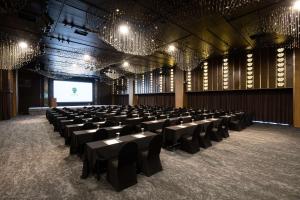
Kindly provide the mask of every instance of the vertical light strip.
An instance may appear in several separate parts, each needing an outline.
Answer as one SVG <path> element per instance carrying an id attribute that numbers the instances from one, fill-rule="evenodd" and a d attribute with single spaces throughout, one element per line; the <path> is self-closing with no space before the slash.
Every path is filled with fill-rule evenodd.
<path id="1" fill-rule="evenodd" d="M 128 78 L 127 79 L 127 89 L 126 93 L 129 94 L 129 86 L 130 82 Z"/>
<path id="2" fill-rule="evenodd" d="M 121 79 L 121 83 L 122 89 L 121 94 L 125 94 L 125 92 L 123 88 L 124 88 L 124 78 Z"/>
<path id="3" fill-rule="evenodd" d="M 204 62 L 203 71 L 203 90 L 206 91 L 208 90 L 208 62 Z"/>
<path id="4" fill-rule="evenodd" d="M 138 87 L 137 80 L 137 75 L 135 75 L 135 94 L 139 93 L 138 92 L 137 85 Z"/>
<path id="5" fill-rule="evenodd" d="M 153 93 L 153 74 L 151 71 L 150 76 L 150 93 Z"/>
<path id="6" fill-rule="evenodd" d="M 190 70 L 186 72 L 187 87 L 187 91 L 191 91 L 192 90 L 191 75 L 191 71 Z"/>
<path id="7" fill-rule="evenodd" d="M 223 90 L 227 90 L 229 86 L 228 85 L 228 81 L 229 75 L 228 70 L 229 72 L 228 67 L 228 58 L 224 58 L 223 61 L 223 66 L 222 71 L 223 69 L 223 75 L 222 73 L 223 77 Z"/>
<path id="8" fill-rule="evenodd" d="M 247 56 L 247 62 L 246 77 L 247 77 L 246 80 L 246 88 L 249 89 L 253 89 L 254 87 L 254 74 L 253 59 L 253 55 L 252 53 L 248 53 Z"/>
<path id="9" fill-rule="evenodd" d="M 142 91 L 140 92 L 145 93 L 145 75 L 143 73 L 142 78 Z"/>
<path id="10" fill-rule="evenodd" d="M 170 70 L 170 92 L 174 92 L 174 70 L 172 67 Z"/>
<path id="11" fill-rule="evenodd" d="M 160 72 L 159 81 L 159 92 L 162 93 L 163 91 L 163 87 L 162 86 L 163 82 L 162 84 L 163 81 L 162 68 L 160 68 Z"/>
<path id="12" fill-rule="evenodd" d="M 116 82 L 116 93 L 118 96 L 119 92 L 118 87 L 119 83 L 119 79 L 117 79 Z"/>
<path id="13" fill-rule="evenodd" d="M 277 50 L 276 67 L 276 87 L 278 88 L 285 87 L 286 77 L 285 79 L 286 75 L 285 52 L 284 53 L 285 49 L 283 48 L 278 48 Z"/>

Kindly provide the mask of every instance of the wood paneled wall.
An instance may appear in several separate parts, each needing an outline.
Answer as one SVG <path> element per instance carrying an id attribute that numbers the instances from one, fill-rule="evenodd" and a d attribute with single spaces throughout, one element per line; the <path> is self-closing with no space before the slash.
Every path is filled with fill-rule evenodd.
<path id="1" fill-rule="evenodd" d="M 276 88 L 276 60 L 277 54 L 276 49 L 272 48 L 265 48 L 261 49 L 257 49 L 251 52 L 253 55 L 254 79 L 254 89 L 272 89 Z M 247 51 L 238 51 L 228 55 L 229 82 L 229 86 L 228 90 L 246 90 L 246 83 Z M 223 57 L 215 57 L 208 60 L 208 91 L 222 91 L 223 89 L 222 67 Z M 285 88 L 293 88 L 293 51 L 287 49 L 285 50 L 286 70 L 286 84 Z M 203 69 L 199 67 L 192 71 L 192 91 L 196 92 L 199 91 L 203 91 Z"/>
<path id="2" fill-rule="evenodd" d="M 194 92 L 188 93 L 188 107 L 198 108 L 215 109 L 223 109 L 227 111 L 233 110 L 236 111 L 243 111 L 254 114 L 254 119 L 260 121 L 293 124 L 293 90 L 288 88 L 286 89 L 275 89 L 253 90 L 227 91 Z"/>
<path id="3" fill-rule="evenodd" d="M 141 94 L 137 95 L 137 104 L 140 105 L 161 106 L 169 106 L 174 107 L 175 105 L 175 97 L 174 93 L 159 93 L 157 94 Z"/>
<path id="4" fill-rule="evenodd" d="M 16 116 L 17 112 L 17 108 L 16 101 L 17 103 L 16 84 L 16 71 L 14 71 L 0 70 L 0 120 L 6 120 L 11 118 L 12 117 Z"/>

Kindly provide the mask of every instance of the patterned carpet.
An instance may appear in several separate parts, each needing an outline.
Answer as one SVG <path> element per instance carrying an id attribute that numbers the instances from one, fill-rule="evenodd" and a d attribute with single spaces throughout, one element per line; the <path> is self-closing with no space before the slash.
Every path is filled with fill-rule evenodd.
<path id="1" fill-rule="evenodd" d="M 163 150 L 161 156 L 164 171 L 151 177 L 146 177 L 138 174 L 138 184 L 119 193 L 115 192 L 103 176 L 99 182 L 93 177 L 84 180 L 80 179 L 82 163 L 77 156 L 70 156 L 68 147 L 64 146 L 64 141 L 58 134 L 53 132 L 53 127 L 47 121 L 44 116 L 22 116 L 12 120 L 0 122 L 0 199 L 91 199 L 111 200 L 120 199 L 124 200 L 135 199 L 174 200 L 181 199 L 252 199 L 262 199 L 283 200 L 300 199 L 300 130 L 288 127 L 264 125 L 255 125 L 241 132 L 231 132 L 231 137 L 219 143 L 214 143 L 213 147 L 193 155 L 187 154 L 181 151 L 171 152 Z"/>

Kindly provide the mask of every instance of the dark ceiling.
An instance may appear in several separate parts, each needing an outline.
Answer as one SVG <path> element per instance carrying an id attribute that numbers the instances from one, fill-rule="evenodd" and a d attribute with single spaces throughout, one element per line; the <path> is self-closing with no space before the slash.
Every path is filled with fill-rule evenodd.
<path id="1" fill-rule="evenodd" d="M 260 16 L 267 10 L 273 9 L 284 4 L 292 4 L 292 1 L 286 0 L 245 0 L 246 4 L 235 8 L 228 7 L 228 10 L 233 9 L 226 14 L 207 14 L 201 15 L 196 11 L 202 8 L 193 6 L 202 0 L 160 0 L 130 0 L 126 1 L 116 0 L 49 0 L 47 10 L 49 16 L 53 21 L 51 28 L 41 35 L 41 32 L 35 23 L 29 25 L 18 27 L 12 27 L 18 29 L 26 29 L 25 32 L 33 32 L 33 35 L 43 38 L 46 53 L 42 56 L 42 60 L 46 68 L 54 71 L 81 74 L 93 75 L 95 73 L 85 69 L 81 66 L 82 56 L 86 53 L 98 58 L 105 59 L 111 57 L 116 58 L 116 63 L 120 63 L 125 59 L 140 66 L 156 68 L 168 64 L 172 64 L 170 57 L 161 52 L 157 52 L 152 55 L 146 56 L 137 56 L 127 55 L 117 51 L 111 46 L 102 41 L 98 36 L 97 29 L 98 25 L 104 24 L 109 14 L 114 10 L 119 9 L 132 16 L 138 16 L 137 18 L 144 21 L 145 26 L 158 26 L 160 31 L 159 39 L 162 47 L 175 42 L 183 42 L 190 48 L 196 51 L 205 58 L 212 56 L 225 54 L 223 53 L 237 49 L 255 48 L 259 44 L 254 39 L 255 34 L 259 33 L 256 27 L 260 24 Z M 272 36 L 273 43 L 282 43 L 286 38 L 276 34 Z M 7 23 L 1 22 L 2 28 L 12 26 L 12 23 Z M 41 15 L 41 13 L 36 13 L 36 15 Z"/>

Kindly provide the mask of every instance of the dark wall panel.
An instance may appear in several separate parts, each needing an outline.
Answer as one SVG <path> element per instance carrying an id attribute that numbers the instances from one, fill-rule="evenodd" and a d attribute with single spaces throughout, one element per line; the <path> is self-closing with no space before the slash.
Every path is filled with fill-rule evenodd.
<path id="1" fill-rule="evenodd" d="M 171 93 L 164 93 L 160 94 L 147 94 L 141 95 L 143 94 L 137 95 L 137 99 L 138 105 L 142 105 L 159 106 L 170 106 L 174 107 L 175 105 L 175 95 Z"/>
<path id="2" fill-rule="evenodd" d="M 114 95 L 114 103 L 112 104 L 119 105 L 128 105 L 129 103 L 129 95 Z"/>
<path id="3" fill-rule="evenodd" d="M 255 120 L 271 122 L 292 124 L 293 110 L 293 89 L 267 89 L 265 90 L 251 90 L 229 91 L 208 92 L 188 93 L 188 107 L 212 109 L 216 109 L 233 110 L 237 111 L 240 110 L 250 113 L 254 113 Z"/>

